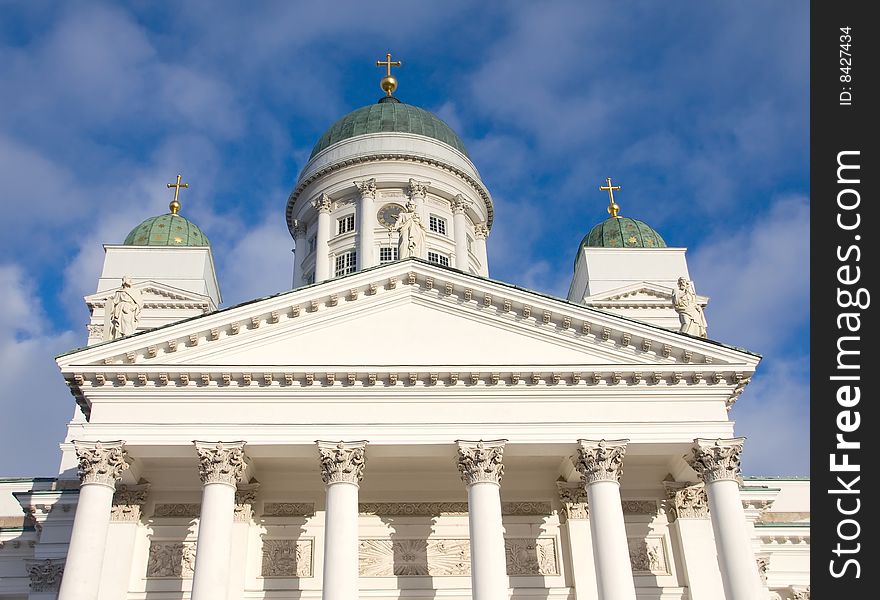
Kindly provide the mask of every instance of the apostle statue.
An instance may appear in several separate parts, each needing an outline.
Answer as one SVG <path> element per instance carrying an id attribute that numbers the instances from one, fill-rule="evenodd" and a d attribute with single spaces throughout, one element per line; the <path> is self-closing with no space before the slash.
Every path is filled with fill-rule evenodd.
<path id="1" fill-rule="evenodd" d="M 695 336 L 707 338 L 707 327 L 705 317 L 702 308 L 699 304 L 694 290 L 692 282 L 680 276 L 677 283 L 677 287 L 673 292 L 673 307 L 679 315 L 681 325 L 680 332 Z"/>
<path id="2" fill-rule="evenodd" d="M 140 290 L 132 288 L 132 278 L 126 274 L 122 279 L 122 285 L 107 302 L 105 310 L 104 340 L 118 339 L 131 334 L 135 332 L 141 311 L 143 307 L 143 300 Z"/>
<path id="3" fill-rule="evenodd" d="M 401 259 L 409 257 L 423 257 L 426 237 L 426 230 L 421 221 L 414 202 L 410 200 L 407 204 L 405 210 L 399 213 L 392 229 L 399 232 L 399 248 L 398 257 Z"/>

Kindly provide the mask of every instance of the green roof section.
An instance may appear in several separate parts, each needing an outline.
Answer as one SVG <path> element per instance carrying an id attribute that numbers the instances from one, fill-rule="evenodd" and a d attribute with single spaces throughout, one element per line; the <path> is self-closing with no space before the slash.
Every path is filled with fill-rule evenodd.
<path id="1" fill-rule="evenodd" d="M 386 132 L 410 133 L 431 138 L 448 144 L 466 156 L 469 156 L 460 137 L 443 121 L 428 111 L 415 106 L 403 103 L 392 97 L 385 97 L 377 103 L 354 110 L 337 121 L 322 135 L 311 152 L 310 159 L 326 148 L 341 141 L 358 136 Z"/>
<path id="2" fill-rule="evenodd" d="M 581 245 L 589 247 L 624 248 L 663 248 L 667 245 L 658 232 L 642 221 L 626 217 L 612 217 L 594 226 L 584 239 Z"/>
<path id="3" fill-rule="evenodd" d="M 195 224 L 178 214 L 169 213 L 162 215 L 148 218 L 130 232 L 123 243 L 124 245 L 143 246 L 181 246 L 198 247 L 211 246 L 208 238 Z"/>

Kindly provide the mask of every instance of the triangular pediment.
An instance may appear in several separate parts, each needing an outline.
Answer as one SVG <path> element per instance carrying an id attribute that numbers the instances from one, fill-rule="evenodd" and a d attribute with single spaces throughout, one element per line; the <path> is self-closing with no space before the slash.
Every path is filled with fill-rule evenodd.
<path id="1" fill-rule="evenodd" d="M 416 260 L 406 260 L 363 271 L 347 277 L 266 298 L 60 356 L 58 362 L 64 372 L 88 365 L 202 365 L 207 366 L 242 365 L 545 365 L 556 364 L 609 366 L 620 365 L 669 366 L 692 364 L 758 364 L 756 356 L 709 341 L 680 334 L 511 286 Z"/>
<path id="2" fill-rule="evenodd" d="M 140 291 L 143 299 L 145 308 L 164 308 L 169 306 L 193 308 L 214 307 L 209 296 L 200 294 L 151 280 L 145 280 L 134 283 L 132 287 Z M 113 297 L 117 289 L 113 288 L 83 297 L 87 305 L 91 309 L 103 307 L 109 298 Z"/>
<path id="3" fill-rule="evenodd" d="M 585 297 L 583 301 L 589 306 L 611 306 L 620 307 L 629 305 L 636 306 L 643 306 L 648 305 L 654 307 L 672 308 L 673 289 L 653 282 L 640 282 L 608 290 Z M 710 299 L 705 296 L 697 295 L 697 300 L 699 304 L 705 307 Z"/>

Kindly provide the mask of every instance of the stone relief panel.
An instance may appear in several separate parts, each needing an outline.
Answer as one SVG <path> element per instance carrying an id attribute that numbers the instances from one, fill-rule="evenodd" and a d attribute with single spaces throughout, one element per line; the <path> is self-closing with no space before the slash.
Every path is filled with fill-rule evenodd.
<path id="1" fill-rule="evenodd" d="M 544 576 L 559 575 L 556 546 L 554 538 L 539 538 L 535 539 L 521 538 L 507 538 L 505 542 L 505 551 L 507 563 L 507 572 L 509 576 L 522 576 L 539 575 Z"/>
<path id="2" fill-rule="evenodd" d="M 194 570 L 196 541 L 174 542 L 152 541 L 149 550 L 146 577 L 151 578 L 171 578 L 188 579 L 192 578 Z"/>
<path id="3" fill-rule="evenodd" d="M 310 539 L 263 539 L 261 577 L 284 577 L 291 578 L 313 577 L 313 557 L 314 541 Z"/>
<path id="4" fill-rule="evenodd" d="M 382 538 L 378 539 L 360 539 L 359 544 L 359 572 L 362 577 L 418 576 L 469 576 L 471 569 L 469 540 L 465 538 L 399 539 L 395 540 Z M 530 576 L 559 575 L 558 555 L 554 538 L 509 538 L 504 541 L 508 576 Z"/>
<path id="5" fill-rule="evenodd" d="M 397 516 L 425 516 L 468 515 L 468 502 L 375 502 L 373 503 L 359 503 L 359 514 L 370 515 Z M 511 502 L 502 502 L 502 514 L 506 516 L 546 516 L 552 514 L 552 507 L 549 501 L 513 501 Z"/>
<path id="6" fill-rule="evenodd" d="M 629 553 L 632 570 L 634 575 L 657 574 L 665 575 L 670 573 L 664 545 L 662 537 L 650 537 L 646 538 L 628 538 Z"/>

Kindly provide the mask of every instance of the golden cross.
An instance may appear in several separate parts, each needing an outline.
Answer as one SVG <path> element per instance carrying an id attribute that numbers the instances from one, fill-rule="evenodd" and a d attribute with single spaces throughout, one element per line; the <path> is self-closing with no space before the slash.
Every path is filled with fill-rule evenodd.
<path id="1" fill-rule="evenodd" d="M 392 53 L 387 53 L 386 57 L 386 61 L 382 61 L 376 60 L 376 67 L 387 66 L 387 72 L 386 77 L 392 77 L 391 68 L 393 65 L 398 67 L 402 66 L 402 62 L 398 60 L 399 61 L 391 61 Z"/>
<path id="2" fill-rule="evenodd" d="M 611 177 L 606 177 L 607 186 L 599 186 L 600 191 L 607 191 L 609 195 L 609 204 L 608 211 L 612 217 L 617 218 L 620 207 L 614 202 L 613 191 L 618 191 L 622 188 L 619 185 L 613 187 Z"/>
<path id="3" fill-rule="evenodd" d="M 180 188 L 188 188 L 189 184 L 187 183 L 181 183 L 181 175 L 178 173 L 176 183 L 167 183 L 167 188 L 175 188 L 174 196 L 172 202 L 169 204 L 169 208 L 172 214 L 177 214 L 180 208 L 180 204 L 178 200 Z"/>
<path id="4" fill-rule="evenodd" d="M 386 53 L 386 61 L 377 60 L 376 63 L 377 67 L 386 66 L 387 68 L 387 74 L 380 82 L 381 89 L 386 92 L 387 96 L 390 98 L 397 87 L 397 80 L 391 75 L 391 67 L 394 66 L 401 67 L 403 62 L 399 61 L 391 61 L 391 53 Z"/>

